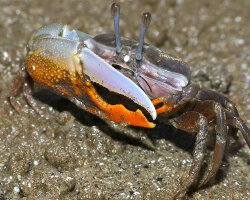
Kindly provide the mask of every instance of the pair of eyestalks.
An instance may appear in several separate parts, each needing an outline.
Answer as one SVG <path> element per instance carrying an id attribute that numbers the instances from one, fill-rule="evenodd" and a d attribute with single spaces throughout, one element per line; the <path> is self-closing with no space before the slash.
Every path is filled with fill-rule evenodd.
<path id="1" fill-rule="evenodd" d="M 151 14 L 148 12 L 146 12 L 142 14 L 141 27 L 139 41 L 138 49 L 136 55 L 136 60 L 139 61 L 142 59 L 142 52 L 144 40 L 144 38 L 146 31 L 150 24 L 151 20 Z M 119 53 L 121 52 L 122 48 L 121 40 L 120 35 L 119 27 L 120 11 L 120 5 L 116 3 L 113 3 L 111 6 L 111 13 L 114 19 L 115 36 L 116 46 L 116 52 Z"/>

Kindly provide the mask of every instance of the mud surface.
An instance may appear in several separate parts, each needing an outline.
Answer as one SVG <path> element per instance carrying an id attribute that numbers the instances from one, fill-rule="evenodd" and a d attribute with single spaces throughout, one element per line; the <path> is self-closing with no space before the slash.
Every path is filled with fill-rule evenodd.
<path id="1" fill-rule="evenodd" d="M 105 122 L 96 117 L 81 110 L 67 100 L 46 90 L 39 90 L 34 94 L 45 115 L 39 116 L 27 105 L 22 95 L 18 98 L 23 107 L 23 115 L 18 115 L 9 104 L 7 98 L 11 82 L 20 69 L 26 54 L 25 46 L 33 31 L 44 25 L 56 22 L 66 24 L 93 35 L 113 32 L 113 23 L 110 13 L 110 1 L 75 0 L 71 1 L 47 0 L 42 1 L 28 0 L 19 1 L 7 0 L 0 0 L 0 148 L 0 199 L 59 199 L 169 199 L 175 190 L 180 187 L 181 181 L 185 179 L 192 161 L 192 154 L 195 138 L 166 125 L 159 123 L 154 130 L 115 127 L 111 127 Z M 224 94 L 232 99 L 236 104 L 243 119 L 250 125 L 250 31 L 249 27 L 250 11 L 250 1 L 236 1 L 232 0 L 218 1 L 181 1 L 148 0 L 146 1 L 121 1 L 121 35 L 135 39 L 139 37 L 140 18 L 142 11 L 150 11 L 152 15 L 152 22 L 146 37 L 147 42 L 181 58 L 190 65 L 194 82 L 198 82 L 204 87 L 211 88 Z M 250 199 L 250 187 L 249 148 L 245 145 L 239 133 L 237 143 L 234 138 L 229 138 L 227 151 L 222 165 L 214 181 L 205 187 L 186 196 L 187 199 Z"/>

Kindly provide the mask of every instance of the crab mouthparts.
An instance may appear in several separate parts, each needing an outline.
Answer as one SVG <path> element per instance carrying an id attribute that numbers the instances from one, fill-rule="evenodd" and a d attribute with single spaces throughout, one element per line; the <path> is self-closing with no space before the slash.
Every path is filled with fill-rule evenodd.
<path id="1" fill-rule="evenodd" d="M 90 80 L 106 88 L 110 91 L 120 94 L 132 100 L 137 104 L 144 108 L 151 116 L 154 121 L 158 117 L 154 106 L 149 98 L 139 86 L 138 86 L 131 80 L 115 69 L 106 62 L 91 51 L 87 48 L 83 48 L 80 55 L 80 59 L 83 65 L 83 73 L 89 76 Z"/>

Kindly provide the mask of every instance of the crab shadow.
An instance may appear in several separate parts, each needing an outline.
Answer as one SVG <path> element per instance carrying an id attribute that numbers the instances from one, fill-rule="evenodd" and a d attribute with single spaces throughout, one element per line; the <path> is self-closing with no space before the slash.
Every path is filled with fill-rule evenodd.
<path id="1" fill-rule="evenodd" d="M 67 99 L 57 94 L 51 92 L 45 89 L 42 89 L 36 92 L 32 95 L 39 101 L 52 107 L 59 112 L 66 111 L 72 114 L 76 120 L 85 126 L 91 127 L 92 126 L 96 126 L 103 132 L 109 136 L 113 139 L 122 143 L 129 144 L 135 146 L 139 146 L 146 149 L 154 151 L 156 148 L 144 143 L 139 137 L 137 138 L 124 134 L 123 131 L 115 130 L 111 127 L 103 120 L 83 110 Z M 153 145 L 156 145 L 157 141 L 163 139 L 173 144 L 177 147 L 191 154 L 192 154 L 195 145 L 196 135 L 190 134 L 186 132 L 177 129 L 172 126 L 156 121 L 157 126 L 153 129 L 143 129 L 143 131 L 151 141 Z M 224 157 L 224 164 L 217 174 L 220 174 L 211 183 L 204 186 L 199 189 L 205 189 L 215 184 L 218 184 L 226 178 L 229 167 L 229 164 Z M 138 133 L 143 128 L 136 127 L 127 127 Z M 204 175 L 205 169 L 207 166 L 206 164 L 202 167 L 205 168 L 201 170 L 201 175 Z M 195 190 L 190 190 L 192 191 L 188 195 L 192 195 Z"/>
<path id="2" fill-rule="evenodd" d="M 121 131 L 115 130 L 111 127 L 103 120 L 94 115 L 83 110 L 67 99 L 57 94 L 45 89 L 40 89 L 32 94 L 35 98 L 43 103 L 48 105 L 52 107 L 59 112 L 66 111 L 72 114 L 76 120 L 85 126 L 98 126 L 99 129 L 104 132 L 108 135 L 113 139 L 118 141 L 125 142 L 132 145 L 139 146 L 152 150 L 154 150 L 153 148 L 143 143 L 140 138 L 136 139 L 136 138 L 125 134 Z M 143 131 L 152 142 L 154 145 L 156 140 L 163 139 L 169 141 L 179 148 L 180 148 L 191 153 L 194 147 L 195 141 L 195 135 L 189 134 L 183 131 L 176 129 L 173 127 L 160 122 L 156 121 L 157 126 L 153 129 L 139 128 L 141 127 L 127 127 L 135 132 L 141 131 L 143 129 Z"/>
<path id="3" fill-rule="evenodd" d="M 45 89 L 41 89 L 37 91 L 36 91 L 32 94 L 35 99 L 47 105 L 52 107 L 59 112 L 67 111 L 68 112 L 79 122 L 83 125 L 89 127 L 93 126 L 97 126 L 99 130 L 103 132 L 107 135 L 111 137 L 113 139 L 122 143 L 124 143 L 136 146 L 140 146 L 144 148 L 151 150 L 155 150 L 152 147 L 144 143 L 138 138 L 132 137 L 134 136 L 124 134 L 121 130 L 114 129 L 110 127 L 108 123 L 96 116 L 80 108 L 66 98 L 62 96 Z M 135 128 L 131 127 L 129 128 L 133 129 Z"/>

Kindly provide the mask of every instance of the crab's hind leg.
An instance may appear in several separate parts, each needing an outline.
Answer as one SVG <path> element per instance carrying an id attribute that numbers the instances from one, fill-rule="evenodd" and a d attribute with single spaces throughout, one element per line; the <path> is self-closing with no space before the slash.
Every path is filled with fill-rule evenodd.
<path id="1" fill-rule="evenodd" d="M 220 103 L 225 109 L 227 121 L 228 124 L 233 127 L 240 130 L 248 146 L 250 147 L 250 131 L 246 124 L 239 116 L 238 111 L 235 105 L 226 97 L 216 92 L 208 90 L 201 90 L 196 97 L 199 100 L 203 100 L 201 101 L 207 100 L 211 100 Z"/>
<path id="2" fill-rule="evenodd" d="M 33 98 L 32 93 L 34 82 L 30 76 L 28 75 L 27 74 L 26 81 L 23 86 L 23 93 L 26 100 L 30 107 L 35 110 L 35 112 L 39 114 L 40 115 L 42 115 L 43 114 L 41 109 L 40 108 L 37 104 L 36 100 Z"/>
<path id="3" fill-rule="evenodd" d="M 15 110 L 20 114 L 22 113 L 21 107 L 20 106 L 16 98 L 19 95 L 24 82 L 23 77 L 17 75 L 14 79 L 13 82 L 13 83 L 10 90 L 9 99 L 10 103 Z"/>
<path id="4" fill-rule="evenodd" d="M 193 157 L 193 162 L 191 168 L 190 168 L 188 177 L 185 179 L 177 193 L 175 194 L 174 199 L 183 197 L 185 194 L 193 184 L 197 181 L 200 170 L 203 163 L 206 148 L 208 135 L 208 123 L 206 117 L 205 117 L 201 114 L 197 112 L 191 111 L 190 111 L 183 113 L 181 116 L 174 118 L 170 120 L 170 123 L 178 129 L 191 133 L 197 133 L 194 152 Z"/>
<path id="5" fill-rule="evenodd" d="M 22 70 L 19 74 L 14 77 L 12 84 L 10 88 L 9 95 L 9 99 L 10 103 L 15 110 L 20 114 L 22 113 L 22 111 L 19 103 L 17 99 L 15 98 L 20 95 L 21 92 L 26 78 L 25 78 L 26 76 L 24 72 Z"/>

